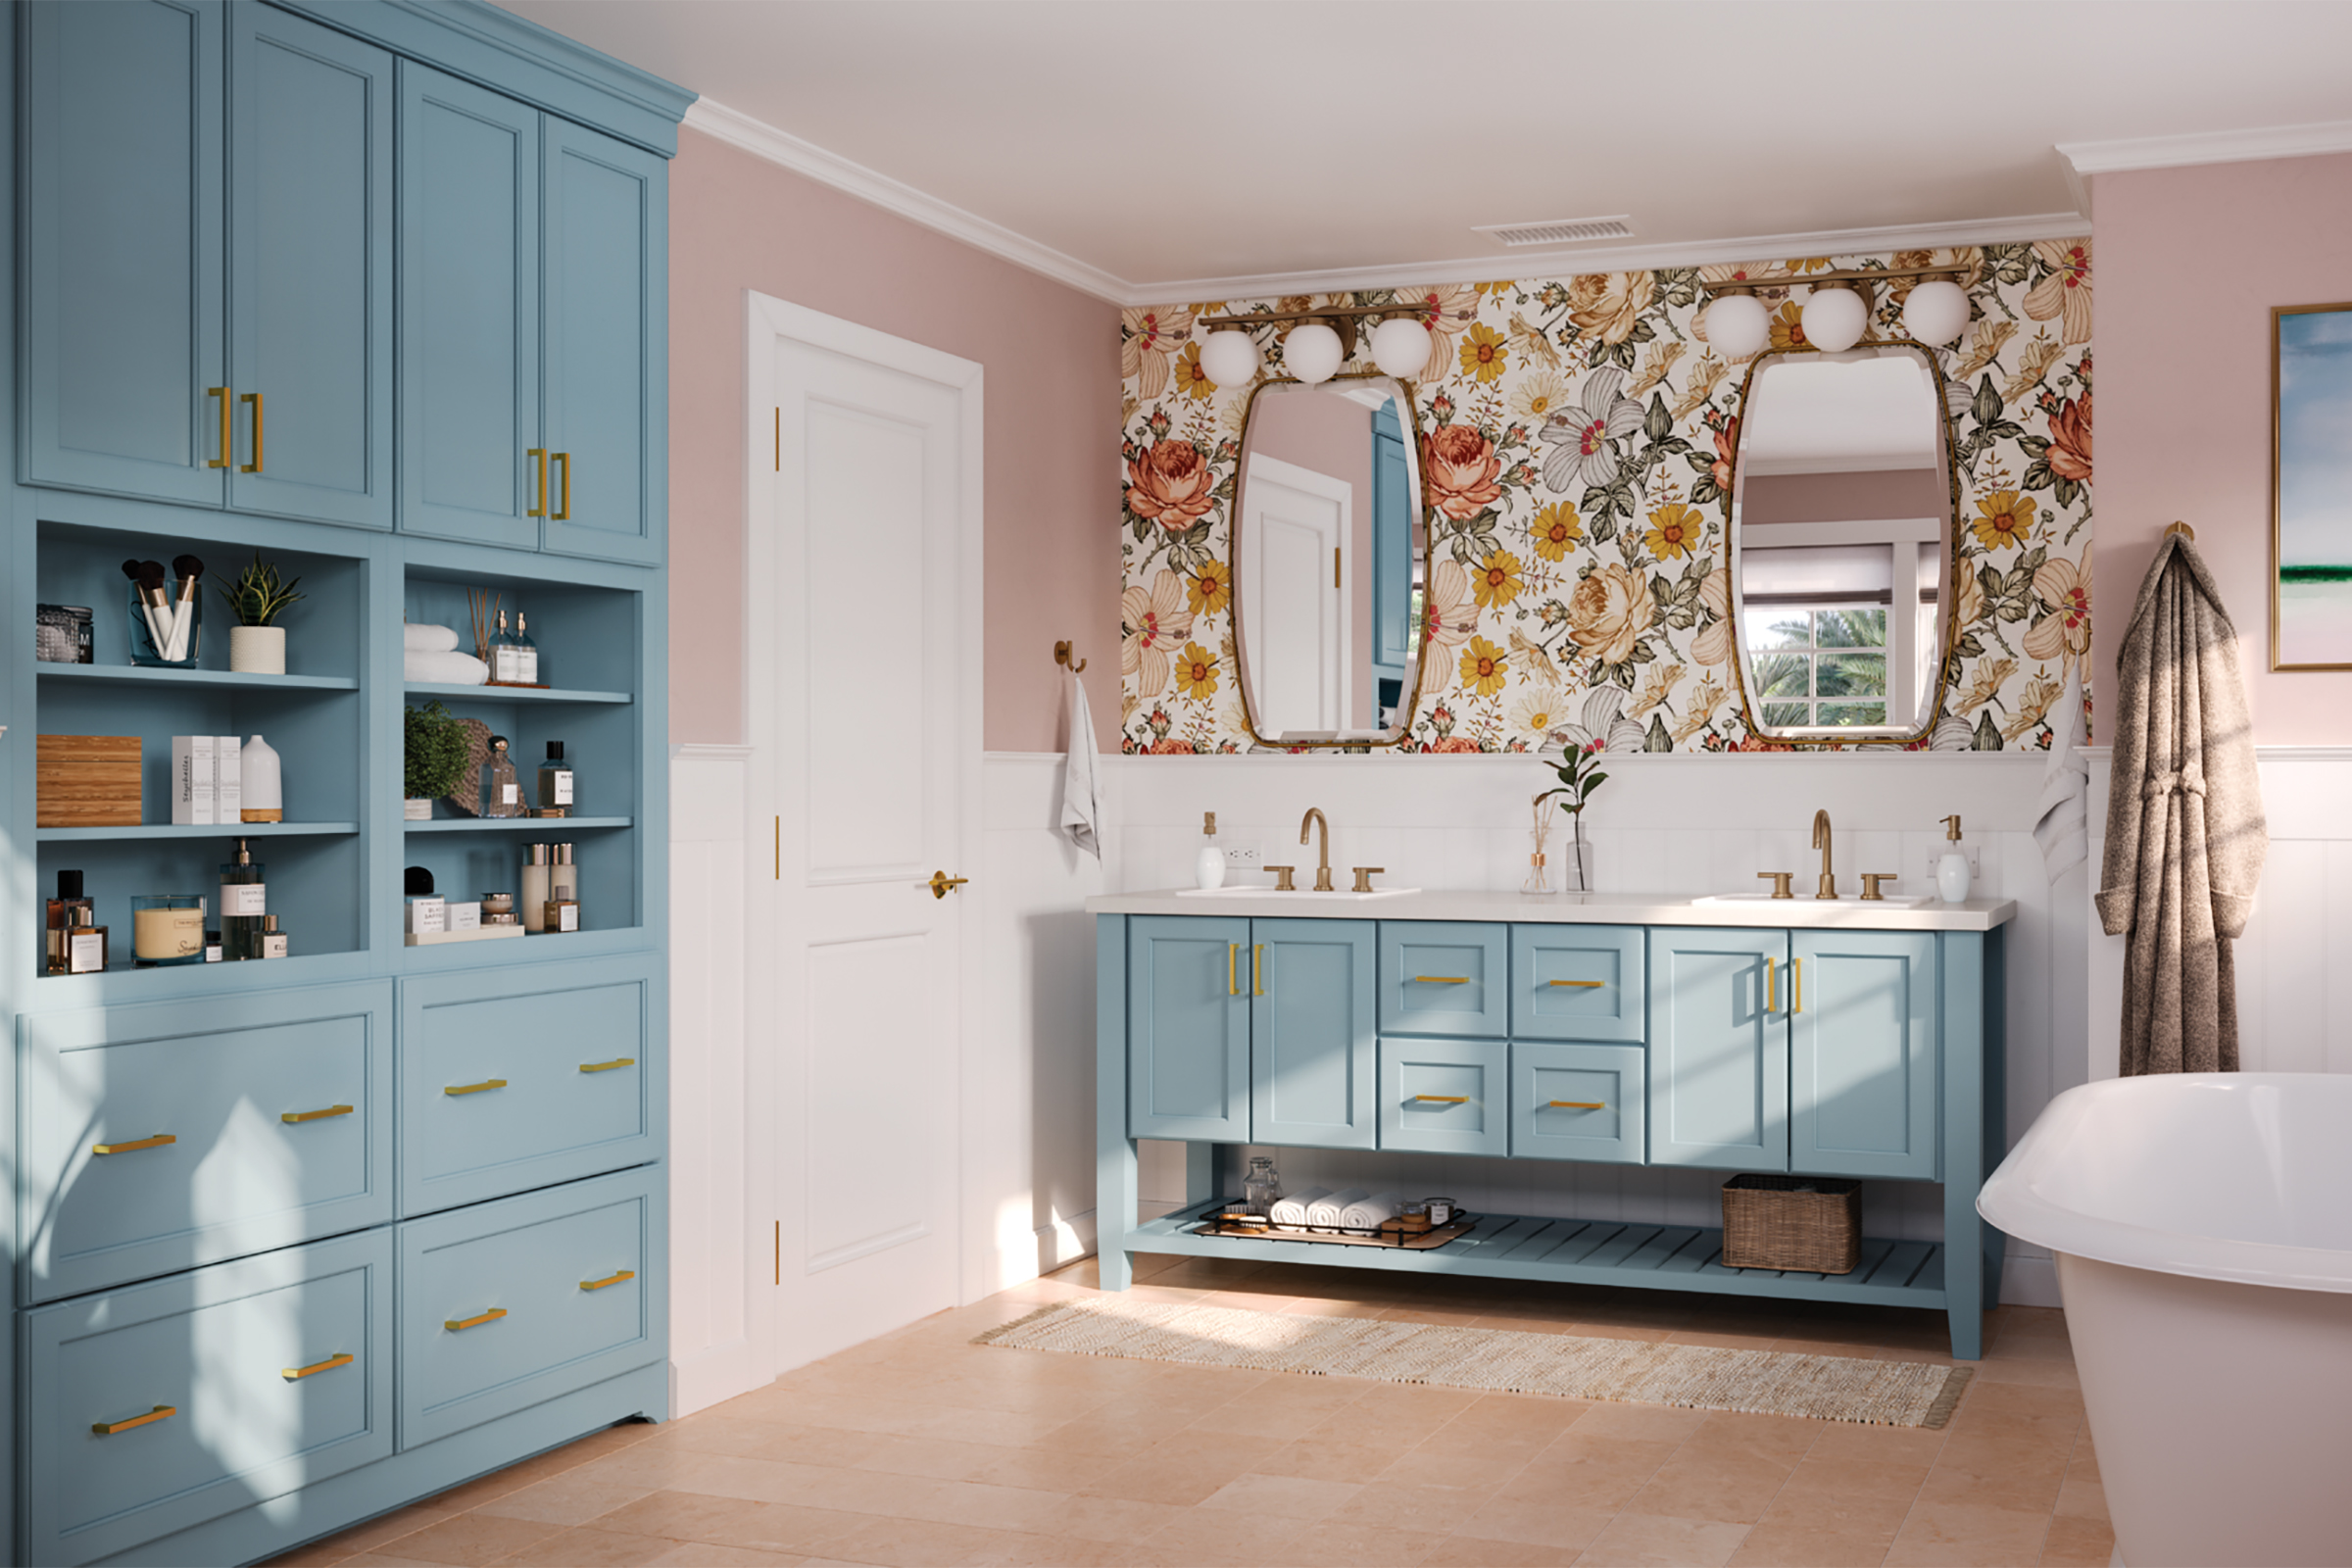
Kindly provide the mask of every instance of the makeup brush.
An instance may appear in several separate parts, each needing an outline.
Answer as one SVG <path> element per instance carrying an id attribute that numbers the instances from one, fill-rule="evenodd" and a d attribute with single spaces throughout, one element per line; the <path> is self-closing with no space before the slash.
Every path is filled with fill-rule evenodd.
<path id="1" fill-rule="evenodd" d="M 193 607 L 204 571 L 204 564 L 199 558 L 184 554 L 173 559 L 172 568 L 177 577 L 175 601 L 172 610 L 173 621 L 171 660 L 175 662 L 187 659 L 192 626 Z"/>
<path id="2" fill-rule="evenodd" d="M 122 563 L 122 571 L 139 590 L 140 608 L 159 658 L 166 657 L 170 640 L 155 612 L 165 604 L 161 589 L 162 569 L 160 564 L 129 559 Z M 149 566 L 154 568 L 155 576 L 152 592 L 146 573 Z"/>

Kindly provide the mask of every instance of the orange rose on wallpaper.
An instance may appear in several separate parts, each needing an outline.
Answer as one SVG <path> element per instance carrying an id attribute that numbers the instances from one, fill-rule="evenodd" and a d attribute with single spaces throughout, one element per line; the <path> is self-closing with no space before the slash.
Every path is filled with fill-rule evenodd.
<path id="1" fill-rule="evenodd" d="M 1655 273 L 1646 271 L 1584 274 L 1572 277 L 1567 284 L 1570 318 L 1578 328 L 1613 346 L 1631 335 L 1642 312 L 1648 309 L 1655 296 Z"/>
<path id="2" fill-rule="evenodd" d="M 1494 482 L 1502 467 L 1492 442 L 1468 425 L 1452 424 L 1440 427 L 1421 439 L 1424 479 L 1429 501 L 1453 520 L 1465 520 L 1500 497 L 1500 487 Z"/>
<path id="3" fill-rule="evenodd" d="M 2051 472 L 2061 478 L 2089 482 L 2092 473 L 2091 394 L 2085 393 L 2080 400 L 2054 399 L 2045 394 L 2042 406 L 2048 415 L 2050 431 L 2046 457 Z"/>
<path id="4" fill-rule="evenodd" d="M 1567 602 L 1571 636 L 1585 653 L 1608 664 L 1622 663 L 1629 657 L 1642 633 L 1650 626 L 1656 608 L 1642 579 L 1625 565 L 1613 563 L 1600 566 L 1579 584 Z"/>
<path id="5" fill-rule="evenodd" d="M 1171 438 L 1158 441 L 1129 462 L 1128 507 L 1137 515 L 1155 522 L 1174 533 L 1188 529 L 1214 505 L 1214 476 L 1209 465 L 1190 442 Z"/>

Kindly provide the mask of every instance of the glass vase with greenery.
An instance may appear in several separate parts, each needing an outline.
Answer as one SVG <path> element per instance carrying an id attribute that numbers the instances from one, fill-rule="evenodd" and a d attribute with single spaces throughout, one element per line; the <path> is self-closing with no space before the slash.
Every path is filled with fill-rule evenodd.
<path id="1" fill-rule="evenodd" d="M 1573 825 L 1572 855 L 1563 874 L 1564 891 L 1571 893 L 1591 892 L 1590 849 L 1583 833 L 1582 815 L 1595 789 L 1610 776 L 1597 768 L 1598 742 L 1590 750 L 1569 748 L 1555 772 L 1560 784 L 1534 797 L 1537 804 L 1559 796 L 1559 808 L 1570 815 Z"/>

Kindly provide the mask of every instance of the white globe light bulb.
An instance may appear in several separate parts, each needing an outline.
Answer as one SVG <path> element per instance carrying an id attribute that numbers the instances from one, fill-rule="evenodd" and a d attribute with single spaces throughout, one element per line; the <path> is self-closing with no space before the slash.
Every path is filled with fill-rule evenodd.
<path id="1" fill-rule="evenodd" d="M 1328 379 L 1337 372 L 1344 360 L 1343 346 L 1336 330 L 1320 322 L 1310 321 L 1294 326 L 1284 341 L 1284 362 L 1291 374 L 1302 383 L 1316 384 Z"/>
<path id="2" fill-rule="evenodd" d="M 1820 351 L 1836 353 L 1850 349 L 1861 340 L 1867 325 L 1868 312 L 1860 296 L 1850 289 L 1828 287 L 1814 290 L 1803 307 L 1801 318 L 1806 340 Z"/>
<path id="3" fill-rule="evenodd" d="M 1705 325 L 1709 344 L 1727 360 L 1738 361 L 1759 353 L 1769 339 L 1769 313 L 1762 301 L 1751 295 L 1726 295 L 1716 299 L 1706 311 Z"/>
<path id="4" fill-rule="evenodd" d="M 1229 328 L 1210 332 L 1200 345 L 1200 362 L 1203 373 L 1218 387 L 1237 389 L 1247 384 L 1255 374 L 1261 363 L 1261 354 L 1254 340 L 1244 330 Z"/>
<path id="5" fill-rule="evenodd" d="M 1970 304 L 1967 294 L 1957 283 L 1945 279 L 1918 283 L 1906 298 L 1902 318 L 1906 332 L 1917 341 L 1931 345 L 1942 345 L 1954 341 L 1966 330 L 1970 318 Z"/>
<path id="6" fill-rule="evenodd" d="M 1392 318 L 1379 323 L 1370 334 L 1370 347 L 1374 363 L 1384 373 L 1401 380 L 1418 376 L 1427 365 L 1431 350 L 1430 335 L 1423 323 L 1416 318 Z"/>

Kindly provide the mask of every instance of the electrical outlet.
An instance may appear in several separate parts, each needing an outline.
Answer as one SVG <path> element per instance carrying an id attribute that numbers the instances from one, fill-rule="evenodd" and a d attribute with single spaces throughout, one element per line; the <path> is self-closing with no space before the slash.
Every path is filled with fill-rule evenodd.
<path id="1" fill-rule="evenodd" d="M 1228 869 L 1255 871 L 1262 868 L 1262 855 L 1260 846 L 1255 843 L 1227 843 L 1223 848 L 1224 862 Z"/>

